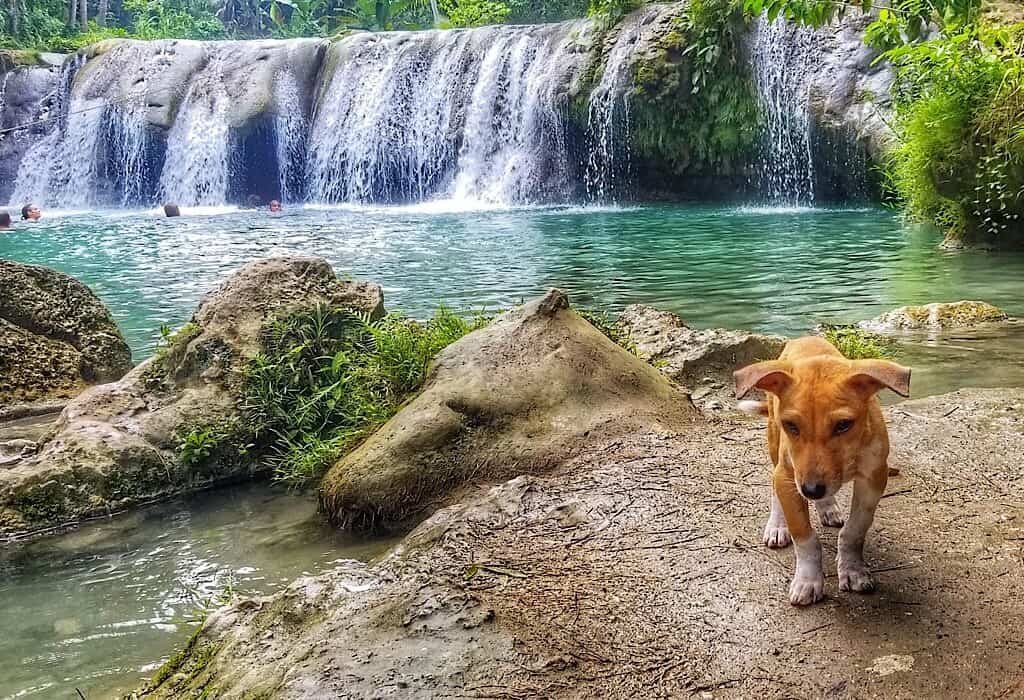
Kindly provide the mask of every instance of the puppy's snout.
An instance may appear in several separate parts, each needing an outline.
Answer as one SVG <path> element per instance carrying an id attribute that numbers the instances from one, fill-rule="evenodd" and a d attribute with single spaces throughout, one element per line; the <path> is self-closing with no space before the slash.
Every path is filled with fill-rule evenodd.
<path id="1" fill-rule="evenodd" d="M 814 500 L 820 499 L 826 495 L 827 488 L 823 482 L 805 482 L 800 485 L 800 491 L 807 499 Z"/>

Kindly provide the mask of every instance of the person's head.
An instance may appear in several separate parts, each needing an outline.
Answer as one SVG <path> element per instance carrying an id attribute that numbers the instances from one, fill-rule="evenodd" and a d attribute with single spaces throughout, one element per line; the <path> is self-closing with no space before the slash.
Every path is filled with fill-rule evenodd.
<path id="1" fill-rule="evenodd" d="M 38 221 L 41 217 L 41 210 L 35 205 L 31 203 L 23 205 L 21 212 L 22 220 Z"/>
<path id="2" fill-rule="evenodd" d="M 271 200 L 269 207 L 270 212 L 282 212 L 282 207 L 280 201 L 276 200 Z"/>
<path id="3" fill-rule="evenodd" d="M 163 206 L 163 210 L 165 214 L 168 218 L 180 216 L 180 210 L 177 204 L 169 203 Z"/>
<path id="4" fill-rule="evenodd" d="M 7 229 L 11 228 L 12 222 L 12 218 L 7 211 L 0 211 L 0 230 Z"/>
<path id="5" fill-rule="evenodd" d="M 255 209 L 260 207 L 262 202 L 261 197 L 257 194 L 249 194 L 246 200 L 247 207 L 250 208 Z"/>

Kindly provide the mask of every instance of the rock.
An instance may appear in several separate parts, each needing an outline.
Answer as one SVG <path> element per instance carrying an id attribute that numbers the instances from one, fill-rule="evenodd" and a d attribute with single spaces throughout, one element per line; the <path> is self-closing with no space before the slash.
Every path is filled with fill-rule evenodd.
<path id="1" fill-rule="evenodd" d="M 678 389 L 650 367 L 606 338 L 603 334 L 570 309 L 565 293 L 553 289 L 547 295 L 496 319 L 490 325 L 459 340 L 438 354 L 420 394 L 360 447 L 337 463 L 327 474 L 321 487 L 321 508 L 335 524 L 358 529 L 399 526 L 470 479 L 497 480 L 523 473 L 540 473 L 557 466 L 586 445 L 642 427 L 673 430 L 696 418 L 691 404 Z"/>
<path id="2" fill-rule="evenodd" d="M 162 130 L 169 129 L 174 122 L 179 106 L 191 88 L 204 96 L 212 90 L 224 91 L 227 97 L 228 121 L 231 128 L 244 131 L 254 127 L 260 118 L 273 115 L 280 106 L 273 100 L 277 83 L 286 73 L 297 82 L 299 104 L 288 104 L 286 109 L 309 113 L 313 96 L 313 86 L 327 42 L 319 39 L 267 40 L 212 42 L 177 40 L 142 41 L 122 39 L 109 39 L 87 47 L 82 53 L 87 60 L 75 77 L 76 94 L 87 100 L 121 101 L 138 92 L 140 83 L 145 86 L 147 123 Z"/>
<path id="3" fill-rule="evenodd" d="M 73 278 L 48 268 L 0 260 L 0 355 L 0 405 L 72 397 L 88 385 L 118 380 L 132 367 L 130 350 L 108 310 L 90 289 Z"/>
<path id="4" fill-rule="evenodd" d="M 778 697 L 908 698 L 1013 696 L 1024 654 L 1018 640 L 1024 570 L 1020 565 L 1021 507 L 1024 497 L 1024 390 L 962 391 L 887 409 L 895 461 L 903 468 L 879 507 L 866 554 L 880 585 L 874 596 L 834 593 L 828 603 L 795 613 L 785 600 L 794 555 L 762 549 L 758 539 L 767 514 L 769 467 L 763 430 L 728 420 L 666 436 L 641 429 L 576 456 L 558 471 L 472 491 L 462 502 L 434 513 L 391 552 L 369 566 L 345 562 L 318 577 L 303 577 L 275 596 L 241 600 L 210 615 L 187 651 L 162 671 L 150 698 L 192 698 L 213 687 L 224 698 L 424 698 L 481 696 L 610 698 L 693 697 L 700 692 L 739 698 Z M 558 518 L 568 508 L 595 516 L 567 527 Z M 981 663 L 992 673 L 970 673 Z"/>
<path id="5" fill-rule="evenodd" d="M 719 410 L 732 403 L 732 372 L 738 368 L 761 360 L 778 358 L 786 342 L 785 337 L 721 329 L 691 329 L 675 314 L 644 305 L 632 305 L 624 310 L 617 323 L 636 346 L 640 356 L 652 363 L 672 379 L 690 388 L 693 401 L 703 409 Z"/>
<path id="6" fill-rule="evenodd" d="M 377 285 L 337 279 L 326 261 L 311 256 L 264 259 L 244 266 L 201 302 L 191 320 L 169 345 L 117 382 L 93 387 L 70 402 L 36 453 L 0 472 L 0 508 L 7 516 L 0 518 L 0 535 L 34 529 L 206 487 L 219 482 L 252 477 L 258 473 L 258 465 L 237 455 L 218 455 L 199 464 L 182 464 L 174 455 L 177 435 L 191 427 L 226 425 L 237 419 L 237 387 L 231 378 L 260 350 L 259 335 L 263 324 L 276 316 L 322 304 L 351 307 L 376 317 L 383 314 L 382 292 Z"/>
<path id="7" fill-rule="evenodd" d="M 860 326 L 868 330 L 879 332 L 898 330 L 940 330 L 972 327 L 982 324 L 1002 323 L 1009 320 L 1007 314 L 1000 309 L 988 303 L 979 301 L 960 301 L 949 303 L 935 303 L 919 306 L 908 306 L 900 307 L 868 321 L 860 322 Z"/>

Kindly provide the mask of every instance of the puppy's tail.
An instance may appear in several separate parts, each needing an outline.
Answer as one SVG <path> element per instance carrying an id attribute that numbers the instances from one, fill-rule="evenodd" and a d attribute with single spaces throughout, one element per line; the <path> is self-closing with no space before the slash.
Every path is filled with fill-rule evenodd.
<path id="1" fill-rule="evenodd" d="M 753 415 L 768 416 L 768 405 L 766 401 L 741 400 L 737 404 L 738 410 Z"/>

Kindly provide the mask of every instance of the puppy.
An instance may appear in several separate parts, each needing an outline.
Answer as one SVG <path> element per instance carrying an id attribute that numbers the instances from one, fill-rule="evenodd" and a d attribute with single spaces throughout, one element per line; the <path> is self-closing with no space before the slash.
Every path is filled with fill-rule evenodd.
<path id="1" fill-rule="evenodd" d="M 806 337 L 788 342 L 779 359 L 754 364 L 734 372 L 737 399 L 741 399 L 755 388 L 768 392 L 767 402 L 741 402 L 742 409 L 768 416 L 768 449 L 774 468 L 771 510 L 762 541 L 770 548 L 782 548 L 795 541 L 796 569 L 788 594 L 793 605 L 808 605 L 823 599 L 824 591 L 821 546 L 809 520 L 808 500 L 813 503 L 823 525 L 835 527 L 844 525 L 834 497 L 845 482 L 855 482 L 850 515 L 838 538 L 837 566 L 840 591 L 869 592 L 875 588 L 872 576 L 863 559 L 864 540 L 887 482 L 889 441 L 877 394 L 884 387 L 908 397 L 911 370 L 892 362 L 877 360 L 847 360 L 827 341 L 818 337 Z"/>

